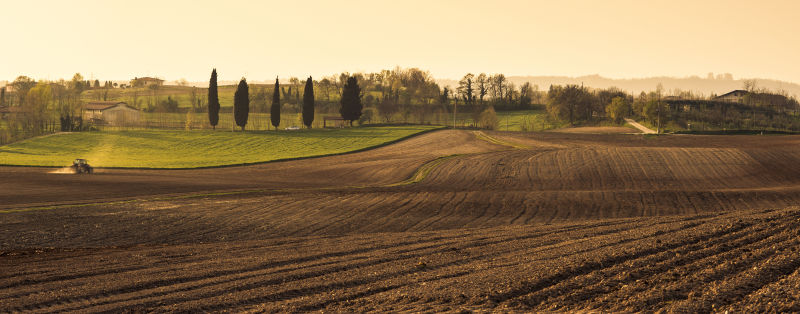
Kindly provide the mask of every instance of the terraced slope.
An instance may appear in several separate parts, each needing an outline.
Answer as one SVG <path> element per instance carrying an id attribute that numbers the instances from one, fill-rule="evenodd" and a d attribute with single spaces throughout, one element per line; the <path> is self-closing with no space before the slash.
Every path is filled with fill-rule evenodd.
<path id="1" fill-rule="evenodd" d="M 161 311 L 311 311 L 443 311 L 447 310 L 598 311 L 646 311 L 667 310 L 685 312 L 734 311 L 800 311 L 797 288 L 800 283 L 800 209 L 759 211 L 741 211 L 724 214 L 616 219 L 578 223 L 422 232 L 364 234 L 332 237 L 297 237 L 262 240 L 162 246 L 158 245 L 88 249 L 46 249 L 3 252 L 0 272 L 0 311 L 52 312 L 57 311 L 123 311 L 147 309 Z"/>

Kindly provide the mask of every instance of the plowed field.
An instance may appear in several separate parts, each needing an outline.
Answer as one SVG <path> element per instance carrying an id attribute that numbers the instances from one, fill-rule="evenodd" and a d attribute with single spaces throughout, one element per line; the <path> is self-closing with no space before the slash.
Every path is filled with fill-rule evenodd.
<path id="1" fill-rule="evenodd" d="M 0 311 L 116 311 L 153 309 L 171 311 L 265 310 L 270 311 L 423 311 L 427 310 L 564 311 L 588 310 L 611 311 L 800 311 L 800 138 L 793 136 L 671 136 L 649 137 L 628 134 L 522 133 L 438 131 L 375 150 L 345 155 L 243 167 L 174 171 L 106 170 L 93 176 L 55 175 L 42 169 L 0 168 Z"/>

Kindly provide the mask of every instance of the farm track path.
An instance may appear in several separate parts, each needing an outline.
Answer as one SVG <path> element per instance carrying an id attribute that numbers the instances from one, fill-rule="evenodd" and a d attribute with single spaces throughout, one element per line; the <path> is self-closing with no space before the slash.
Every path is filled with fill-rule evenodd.
<path id="1" fill-rule="evenodd" d="M 646 134 L 656 134 L 657 132 L 642 125 L 634 120 L 625 117 L 625 121 L 642 132 Z"/>

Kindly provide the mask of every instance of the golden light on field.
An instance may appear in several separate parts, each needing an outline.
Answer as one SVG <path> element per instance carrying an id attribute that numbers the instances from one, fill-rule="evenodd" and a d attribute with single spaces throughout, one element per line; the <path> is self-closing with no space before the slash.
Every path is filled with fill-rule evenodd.
<path id="1" fill-rule="evenodd" d="M 10 1 L 0 3 L 0 26 L 3 30 L 3 47 L 0 51 L 0 80 L 12 80 L 19 75 L 48 79 L 68 78 L 76 72 L 102 79 L 128 79 L 135 76 L 158 76 L 168 79 L 207 80 L 211 67 L 220 68 L 220 79 L 231 80 L 244 76 L 258 81 L 281 76 L 327 75 L 342 71 L 371 71 L 398 66 L 428 69 L 437 78 L 457 78 L 468 72 L 501 72 L 507 75 L 581 75 L 597 73 L 609 77 L 682 76 L 729 72 L 738 77 L 772 78 L 800 82 L 800 63 L 797 59 L 800 43 L 795 35 L 800 26 L 800 2 L 791 1 L 364 1 Z"/>

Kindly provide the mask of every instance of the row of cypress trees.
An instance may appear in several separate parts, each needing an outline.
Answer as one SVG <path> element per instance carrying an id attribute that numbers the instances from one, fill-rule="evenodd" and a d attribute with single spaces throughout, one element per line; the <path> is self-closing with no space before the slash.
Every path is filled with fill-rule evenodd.
<path id="1" fill-rule="evenodd" d="M 361 103 L 361 90 L 355 76 L 348 78 L 343 90 L 340 112 L 343 119 L 350 121 L 351 127 L 354 120 L 358 120 L 361 116 L 363 107 Z M 237 125 L 243 130 L 247 123 L 249 112 L 249 87 L 245 78 L 242 78 L 238 85 L 234 95 L 234 118 Z M 208 93 L 208 107 L 209 121 L 214 129 L 218 123 L 220 106 L 218 97 L 217 78 L 217 74 L 216 69 L 212 69 Z M 310 129 L 314 119 L 314 110 L 315 102 L 312 77 L 308 77 L 306 81 L 303 98 L 302 115 L 303 124 Z M 280 125 L 280 104 L 279 81 L 276 77 L 273 95 L 273 99 L 270 111 L 272 125 L 276 128 Z"/>

